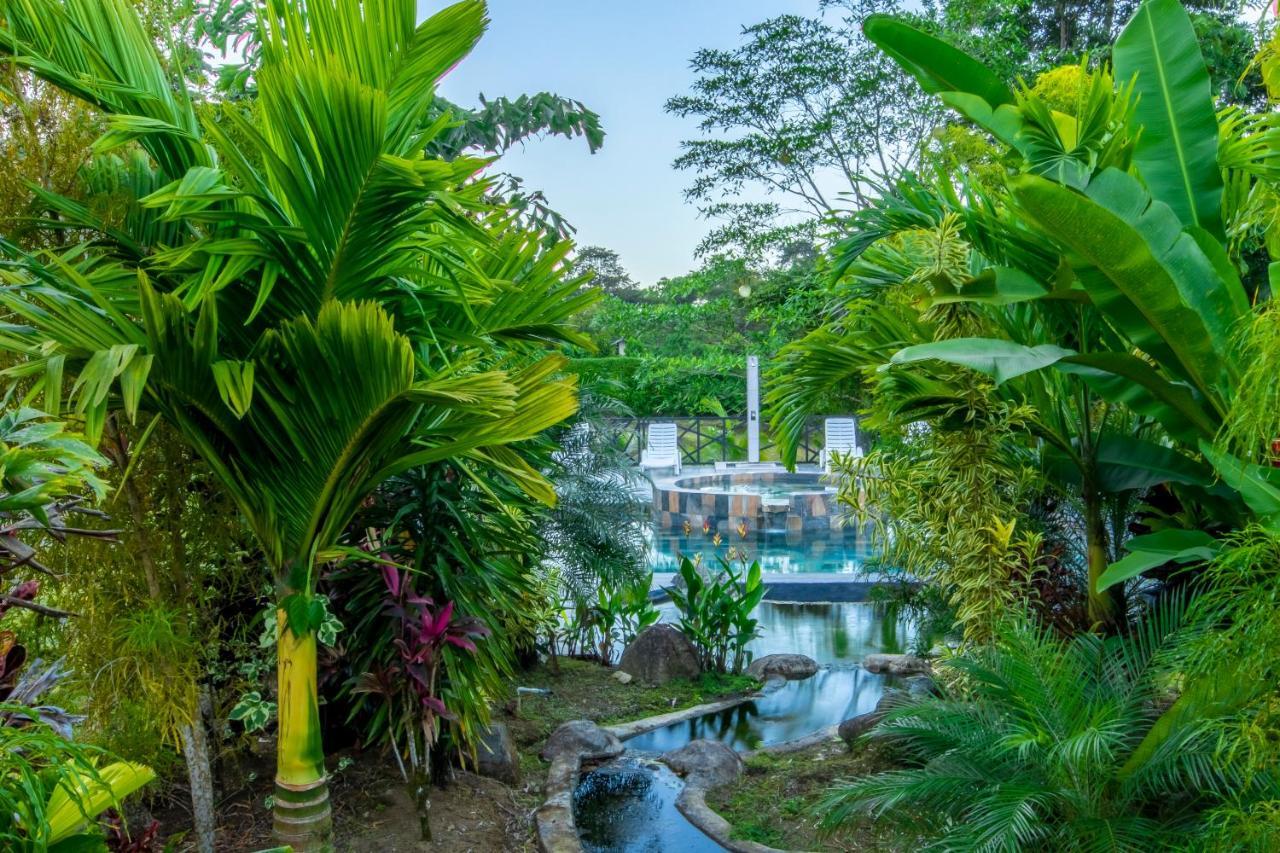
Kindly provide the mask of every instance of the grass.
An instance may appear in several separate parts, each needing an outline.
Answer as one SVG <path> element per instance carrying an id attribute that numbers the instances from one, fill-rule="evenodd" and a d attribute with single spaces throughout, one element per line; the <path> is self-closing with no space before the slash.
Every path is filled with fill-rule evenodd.
<path id="1" fill-rule="evenodd" d="M 813 813 L 814 807 L 836 780 L 855 777 L 885 769 L 887 761 L 880 748 L 860 746 L 851 751 L 842 744 L 831 743 L 784 755 L 758 754 L 747 759 L 746 772 L 737 785 L 710 792 L 707 803 L 734 826 L 733 838 L 785 849 L 813 851 L 899 851 L 920 849 L 920 839 L 870 819 L 864 819 L 831 836 L 823 836 L 817 830 L 818 817 Z"/>
<path id="2" fill-rule="evenodd" d="M 518 674 L 516 683 L 520 686 L 550 689 L 550 696 L 523 695 L 516 710 L 515 685 L 499 719 L 508 725 L 526 764 L 558 726 L 570 720 L 589 719 L 601 725 L 621 723 L 714 701 L 754 690 L 759 683 L 746 676 L 703 674 L 698 680 L 674 680 L 660 687 L 649 687 L 634 682 L 624 685 L 612 677 L 613 671 L 596 663 L 562 658 L 559 662 L 560 674 L 554 674 L 545 666 Z"/>

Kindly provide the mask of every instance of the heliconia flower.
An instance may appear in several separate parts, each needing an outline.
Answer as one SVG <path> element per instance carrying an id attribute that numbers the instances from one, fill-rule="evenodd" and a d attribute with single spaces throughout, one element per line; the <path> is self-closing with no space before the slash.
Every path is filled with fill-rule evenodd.
<path id="1" fill-rule="evenodd" d="M 741 538 L 745 539 L 747 535 L 748 531 L 748 527 L 745 520 L 739 522 L 736 529 Z"/>
<path id="2" fill-rule="evenodd" d="M 683 523 L 683 532 L 685 536 L 689 536 L 692 531 L 692 524 L 687 518 Z"/>
<path id="3" fill-rule="evenodd" d="M 712 538 L 712 542 L 714 546 L 718 547 L 722 542 L 722 538 L 718 531 Z"/>
<path id="4" fill-rule="evenodd" d="M 702 528 L 704 535 L 708 534 L 711 529 L 711 523 L 709 518 L 703 520 Z"/>

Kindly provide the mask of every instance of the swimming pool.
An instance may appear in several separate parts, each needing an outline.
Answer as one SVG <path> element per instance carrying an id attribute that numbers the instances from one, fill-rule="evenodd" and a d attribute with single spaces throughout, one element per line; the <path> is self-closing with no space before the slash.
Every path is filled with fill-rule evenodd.
<path id="1" fill-rule="evenodd" d="M 874 554 L 871 549 L 869 531 L 846 528 L 837 530 L 805 532 L 799 535 L 752 534 L 749 530 L 746 538 L 735 532 L 720 535 L 720 545 L 715 544 L 714 534 L 695 529 L 686 535 L 681 531 L 651 530 L 649 566 L 655 573 L 670 573 L 677 571 L 681 555 L 691 558 L 701 555 L 705 564 L 714 565 L 718 556 L 733 560 L 760 561 L 763 571 L 788 574 L 806 572 L 849 574 L 857 573 Z"/>

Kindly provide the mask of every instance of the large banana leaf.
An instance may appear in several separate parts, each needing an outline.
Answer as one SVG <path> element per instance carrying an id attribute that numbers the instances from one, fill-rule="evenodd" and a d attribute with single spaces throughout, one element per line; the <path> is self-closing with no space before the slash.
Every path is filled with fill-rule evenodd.
<path id="1" fill-rule="evenodd" d="M 1214 435 L 1219 423 L 1187 386 L 1164 378 L 1144 360 L 1125 353 L 1078 353 L 1053 345 L 1027 346 L 1003 339 L 962 338 L 909 346 L 895 353 L 889 363 L 898 365 L 930 360 L 937 360 L 970 368 L 990 376 L 1000 384 L 1048 367 L 1081 377 L 1094 392 L 1110 402 L 1122 404 L 1161 423 L 1176 438 L 1191 444 Z"/>
<path id="2" fill-rule="evenodd" d="M 1203 464 L 1173 449 L 1153 441 L 1132 436 L 1107 435 L 1097 440 L 1092 462 L 1095 472 L 1097 488 L 1103 493 L 1114 494 L 1131 490 L 1140 490 L 1164 483 L 1175 483 L 1198 486 L 1208 486 L 1212 480 L 1211 474 Z M 1052 471 L 1055 481 L 1078 485 L 1082 482 L 1077 465 L 1059 452 L 1046 450 L 1045 468 Z"/>
<path id="3" fill-rule="evenodd" d="M 1170 529 L 1147 535 L 1134 537 L 1125 543 L 1125 547 L 1130 553 L 1111 565 L 1097 580 L 1096 587 L 1099 592 L 1137 576 L 1143 572 L 1170 563 L 1180 564 L 1210 560 L 1217 554 L 1221 547 L 1218 540 L 1200 530 Z"/>
<path id="4" fill-rule="evenodd" d="M 1180 0 L 1146 0 L 1114 43 L 1113 60 L 1117 78 L 1124 82 L 1136 76 L 1136 121 L 1143 128 L 1134 148 L 1134 160 L 1152 196 L 1170 206 L 1184 224 L 1200 226 L 1221 240 L 1225 234 L 1221 217 L 1223 183 L 1217 156 L 1218 128 L 1209 75 L 1190 19 Z"/>
<path id="5" fill-rule="evenodd" d="M 932 94 L 954 91 L 975 95 L 981 98 L 992 108 L 1013 103 L 1014 96 L 1007 84 L 985 65 L 949 44 L 888 15 L 877 14 L 867 17 L 863 26 L 865 36 L 916 78 L 923 90 Z"/>
<path id="6" fill-rule="evenodd" d="M 1027 175 L 1014 179 L 1011 190 L 1023 214 L 1085 262 L 1077 271 L 1094 303 L 1130 341 L 1176 377 L 1190 381 L 1220 413 L 1225 410 L 1224 393 L 1234 381 L 1237 371 L 1230 357 L 1232 332 L 1239 317 L 1239 301 L 1229 290 L 1236 283 L 1224 281 L 1193 237 L 1184 231 L 1167 206 L 1152 200 L 1132 177 L 1110 169 L 1090 183 L 1087 196 L 1045 179 Z"/>
<path id="7" fill-rule="evenodd" d="M 890 363 L 900 365 L 926 360 L 938 360 L 970 368 L 990 376 L 999 384 L 1055 364 L 1067 356 L 1074 355 L 1073 351 L 1049 344 L 1030 347 L 1007 340 L 980 338 L 956 338 L 907 347 L 895 353 Z"/>

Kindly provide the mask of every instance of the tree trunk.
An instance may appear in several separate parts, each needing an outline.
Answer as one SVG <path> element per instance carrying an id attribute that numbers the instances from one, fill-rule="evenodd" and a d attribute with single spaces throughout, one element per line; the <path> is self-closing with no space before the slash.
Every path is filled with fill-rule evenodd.
<path id="1" fill-rule="evenodd" d="M 290 846 L 299 853 L 332 850 L 332 823 L 319 719 L 317 689 L 317 641 L 315 632 L 310 630 L 298 637 L 288 626 L 285 611 L 277 612 L 278 627 L 278 722 L 277 767 L 273 814 L 274 837 L 278 844 Z"/>
<path id="2" fill-rule="evenodd" d="M 1091 484 L 1091 478 L 1086 476 L 1083 482 L 1083 492 L 1088 574 L 1088 616 L 1091 624 L 1106 633 L 1113 633 L 1118 627 L 1124 613 L 1123 589 L 1117 585 L 1101 593 L 1097 589 L 1097 582 L 1109 564 L 1106 526 L 1103 518 L 1101 494 Z"/>
<path id="3" fill-rule="evenodd" d="M 183 755 L 186 763 L 191 791 L 192 811 L 196 848 L 201 853 L 215 853 L 216 825 L 214 810 L 214 795 L 213 776 L 205 724 L 211 713 L 211 703 L 207 687 L 201 686 L 195 716 L 191 723 L 180 728 Z"/>

